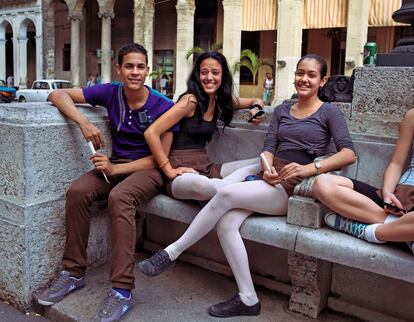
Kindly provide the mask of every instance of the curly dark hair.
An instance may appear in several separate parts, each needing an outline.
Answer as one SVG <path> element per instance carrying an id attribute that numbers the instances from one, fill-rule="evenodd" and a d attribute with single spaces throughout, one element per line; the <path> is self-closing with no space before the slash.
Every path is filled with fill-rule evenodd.
<path id="1" fill-rule="evenodd" d="M 118 65 L 120 66 L 122 65 L 124 56 L 132 52 L 140 53 L 144 55 L 146 60 L 146 64 L 148 64 L 148 54 L 146 48 L 141 45 L 137 43 L 130 43 L 123 45 L 118 51 Z"/>
<path id="2" fill-rule="evenodd" d="M 187 90 L 185 94 L 192 94 L 196 97 L 197 101 L 196 113 L 201 119 L 205 111 L 207 110 L 209 102 L 209 97 L 205 92 L 200 83 L 200 64 L 206 59 L 211 58 L 219 62 L 222 67 L 222 81 L 216 95 L 216 109 L 217 117 L 224 122 L 224 126 L 230 125 L 233 115 L 233 80 L 231 72 L 226 59 L 223 54 L 218 52 L 208 51 L 199 55 L 187 81 Z"/>

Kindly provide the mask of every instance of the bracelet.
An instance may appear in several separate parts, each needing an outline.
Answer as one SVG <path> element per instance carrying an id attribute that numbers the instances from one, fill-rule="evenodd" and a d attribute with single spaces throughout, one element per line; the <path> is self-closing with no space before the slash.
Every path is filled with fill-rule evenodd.
<path id="1" fill-rule="evenodd" d="M 260 104 L 256 103 L 252 105 L 252 107 L 251 105 L 249 109 L 251 110 L 257 107 L 259 110 L 263 110 L 263 108 Z"/>
<path id="2" fill-rule="evenodd" d="M 166 166 L 169 162 L 169 160 L 168 158 L 165 162 L 160 165 L 159 164 L 159 169 L 161 169 Z"/>

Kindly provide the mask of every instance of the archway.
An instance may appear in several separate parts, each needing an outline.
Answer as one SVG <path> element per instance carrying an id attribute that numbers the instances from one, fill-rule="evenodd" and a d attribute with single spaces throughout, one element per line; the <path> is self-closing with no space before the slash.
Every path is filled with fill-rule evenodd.
<path id="1" fill-rule="evenodd" d="M 34 23 L 32 19 L 26 18 L 21 22 L 19 29 L 18 44 L 19 48 L 18 53 L 19 53 L 16 61 L 19 65 L 19 86 L 24 88 L 25 87 L 30 87 L 36 77 L 36 28 Z"/>
<path id="2" fill-rule="evenodd" d="M 14 65 L 13 56 L 13 31 L 12 26 L 10 22 L 6 20 L 0 23 L 0 79 L 6 81 L 8 76 L 13 76 Z"/>

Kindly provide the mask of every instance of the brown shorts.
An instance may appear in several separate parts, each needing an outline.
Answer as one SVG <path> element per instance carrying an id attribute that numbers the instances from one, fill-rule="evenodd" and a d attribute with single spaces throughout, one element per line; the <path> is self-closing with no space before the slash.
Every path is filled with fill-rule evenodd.
<path id="1" fill-rule="evenodd" d="M 293 191 L 295 186 L 303 180 L 303 178 L 299 179 L 298 178 L 295 178 L 284 181 L 280 183 L 285 190 L 289 197 L 293 195 Z M 281 159 L 277 157 L 273 157 L 273 165 L 278 173 L 284 166 L 292 162 L 287 160 Z"/>
<path id="2" fill-rule="evenodd" d="M 211 161 L 208 156 L 206 149 L 178 149 L 176 150 L 171 150 L 169 157 L 169 161 L 173 168 L 182 167 L 191 167 L 201 175 L 205 176 L 209 178 L 222 178 L 220 174 L 222 164 L 217 164 Z M 166 180 L 166 193 L 172 197 L 171 187 L 172 189 L 172 180 Z"/>

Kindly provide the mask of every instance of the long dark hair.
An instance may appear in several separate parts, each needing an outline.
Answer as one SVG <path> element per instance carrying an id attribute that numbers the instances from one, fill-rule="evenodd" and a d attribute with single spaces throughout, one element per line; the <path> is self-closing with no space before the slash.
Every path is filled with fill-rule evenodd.
<path id="1" fill-rule="evenodd" d="M 233 97 L 232 93 L 233 89 L 233 80 L 226 58 L 219 52 L 208 51 L 201 54 L 197 59 L 187 81 L 187 90 L 185 94 L 192 94 L 196 97 L 197 101 L 196 113 L 202 118 L 204 112 L 207 110 L 209 102 L 209 97 L 203 89 L 200 83 L 200 64 L 206 59 L 211 58 L 219 62 L 222 68 L 222 77 L 221 84 L 216 95 L 216 109 L 217 117 L 224 122 L 225 126 L 229 125 L 233 116 Z"/>

